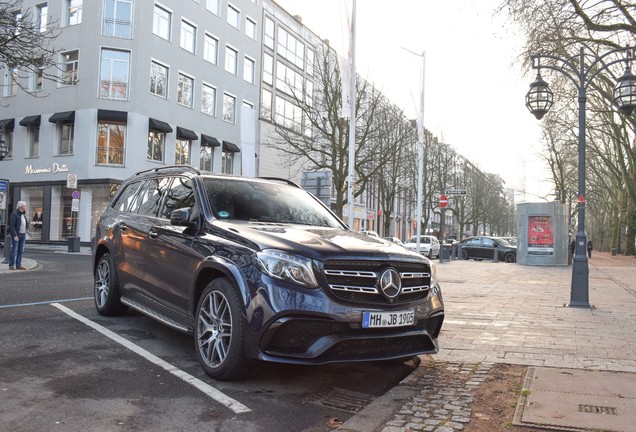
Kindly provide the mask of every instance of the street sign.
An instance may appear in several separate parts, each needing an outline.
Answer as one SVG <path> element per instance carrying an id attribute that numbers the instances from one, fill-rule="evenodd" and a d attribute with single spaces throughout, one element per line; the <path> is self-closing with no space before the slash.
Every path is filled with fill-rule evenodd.
<path id="1" fill-rule="evenodd" d="M 72 203 L 71 210 L 73 212 L 79 212 L 80 208 L 80 200 L 78 199 L 72 199 Z"/>
<path id="2" fill-rule="evenodd" d="M 67 176 L 67 183 L 66 187 L 72 189 L 76 189 L 77 187 L 77 183 L 78 179 L 76 174 L 70 174 L 70 172 Z"/>
<path id="3" fill-rule="evenodd" d="M 467 190 L 465 189 L 446 189 L 445 192 L 446 195 L 465 195 L 467 194 Z"/>
<path id="4" fill-rule="evenodd" d="M 585 196 L 581 195 L 579 196 L 578 196 L 577 200 L 578 204 L 585 204 L 586 202 Z"/>
<path id="5" fill-rule="evenodd" d="M 448 203 L 448 198 L 445 196 L 447 195 L 440 195 L 439 204 L 440 207 L 443 208 L 447 207 Z"/>
<path id="6" fill-rule="evenodd" d="M 9 181 L 2 179 L 4 180 L 0 180 L 0 192 L 7 192 L 8 190 Z"/>
<path id="7" fill-rule="evenodd" d="M 78 190 L 74 190 L 76 191 L 73 191 L 72 196 L 73 199 L 80 199 L 80 192 Z"/>

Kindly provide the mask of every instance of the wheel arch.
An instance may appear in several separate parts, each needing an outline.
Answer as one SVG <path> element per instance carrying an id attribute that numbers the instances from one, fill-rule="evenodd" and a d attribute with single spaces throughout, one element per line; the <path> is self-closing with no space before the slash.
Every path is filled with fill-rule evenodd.
<path id="1" fill-rule="evenodd" d="M 195 282 L 193 289 L 193 294 L 191 297 L 191 303 L 189 307 L 189 312 L 194 320 L 196 313 L 196 309 L 202 294 L 207 285 L 212 281 L 219 278 L 226 278 L 238 292 L 243 301 L 242 309 L 245 314 L 247 300 L 249 296 L 249 290 L 241 277 L 238 269 L 233 263 L 219 259 L 216 257 L 210 257 L 200 270 Z"/>

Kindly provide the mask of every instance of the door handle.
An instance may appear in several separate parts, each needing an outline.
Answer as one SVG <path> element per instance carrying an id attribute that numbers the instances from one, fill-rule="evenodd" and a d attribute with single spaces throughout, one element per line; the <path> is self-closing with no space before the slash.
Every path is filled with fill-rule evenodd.
<path id="1" fill-rule="evenodd" d="M 127 226 L 126 224 L 122 222 L 122 223 L 119 224 L 119 227 L 121 231 L 126 231 L 128 227 Z"/>
<path id="2" fill-rule="evenodd" d="M 151 229 L 148 233 L 148 235 L 149 237 L 154 239 L 155 238 L 158 236 L 158 232 L 153 229 Z"/>

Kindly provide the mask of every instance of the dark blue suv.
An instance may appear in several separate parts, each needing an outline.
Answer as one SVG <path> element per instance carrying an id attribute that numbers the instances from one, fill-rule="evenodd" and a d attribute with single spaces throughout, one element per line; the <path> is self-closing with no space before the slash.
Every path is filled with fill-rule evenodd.
<path id="1" fill-rule="evenodd" d="M 444 318 L 444 307 L 433 264 L 427 259 L 390 242 L 352 231 L 315 197 L 289 181 L 216 175 L 189 167 L 177 166 L 143 171 L 124 182 L 97 224 L 93 252 L 95 306 L 101 315 L 116 315 L 132 308 L 194 337 L 196 355 L 206 373 L 220 380 L 240 379 L 252 375 L 261 361 L 301 364 L 406 359 L 418 354 L 438 352 L 437 338 Z"/>

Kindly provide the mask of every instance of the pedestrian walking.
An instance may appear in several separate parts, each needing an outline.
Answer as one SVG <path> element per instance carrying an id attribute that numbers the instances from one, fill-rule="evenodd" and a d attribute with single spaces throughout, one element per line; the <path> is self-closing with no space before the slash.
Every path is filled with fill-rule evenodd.
<path id="1" fill-rule="evenodd" d="M 589 239 L 587 243 L 587 247 L 588 257 L 591 258 L 592 256 L 592 249 L 593 247 L 591 239 L 590 241 Z"/>
<path id="2" fill-rule="evenodd" d="M 11 250 L 9 260 L 9 270 L 26 270 L 26 268 L 22 266 L 22 259 L 26 237 L 29 226 L 29 222 L 26 216 L 26 207 L 27 205 L 25 201 L 19 201 L 14 212 L 11 213 L 9 223 L 10 234 L 12 242 L 11 243 Z"/>
<path id="3" fill-rule="evenodd" d="M 576 255 L 575 254 L 575 250 L 576 244 L 575 239 L 572 239 L 570 243 L 570 251 L 572 256 Z"/>

